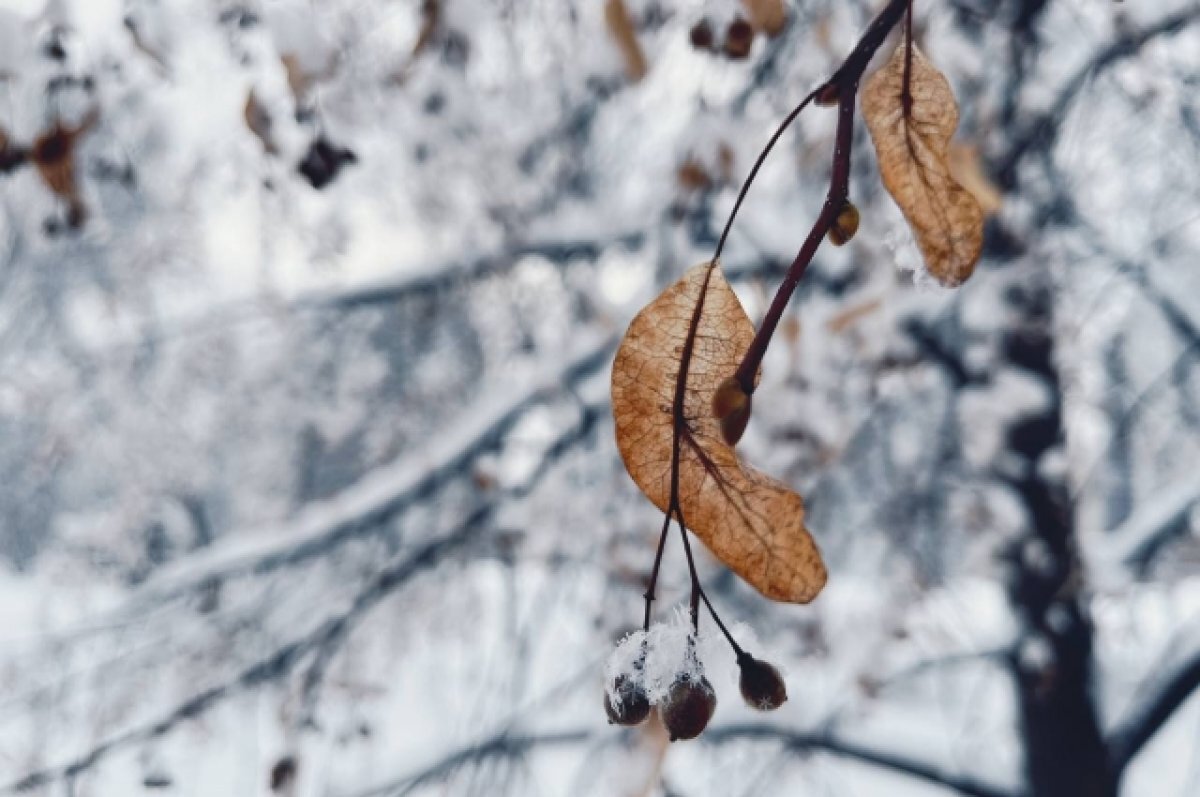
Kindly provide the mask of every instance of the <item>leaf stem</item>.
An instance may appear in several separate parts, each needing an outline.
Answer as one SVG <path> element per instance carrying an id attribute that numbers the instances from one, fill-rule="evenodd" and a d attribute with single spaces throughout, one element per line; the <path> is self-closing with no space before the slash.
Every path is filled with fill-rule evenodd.
<path id="1" fill-rule="evenodd" d="M 815 99 L 820 89 L 818 88 L 809 93 L 788 115 L 777 128 L 758 156 L 751 170 L 742 185 L 737 198 L 724 227 L 717 244 L 713 257 L 713 261 L 718 261 L 722 252 L 733 223 L 746 196 L 750 187 L 770 152 L 783 134 L 810 102 Z"/>
<path id="2" fill-rule="evenodd" d="M 695 340 L 710 280 L 716 263 L 714 258 L 705 275 L 690 321 L 687 335 L 680 353 L 680 364 L 677 376 L 672 406 L 673 427 L 670 494 L 654 562 L 646 591 L 643 629 L 648 631 L 656 587 L 671 520 L 673 516 L 678 517 L 682 526 L 682 516 L 679 500 L 681 437 L 686 428 L 685 405 L 687 379 Z M 693 625 L 697 625 L 697 613 L 693 607 Z"/>
<path id="3" fill-rule="evenodd" d="M 857 88 L 856 84 L 849 87 L 841 86 L 838 102 L 839 113 L 831 180 L 822 209 L 799 252 L 791 265 L 734 376 L 745 394 L 750 395 L 754 392 L 757 373 L 774 332 L 794 292 L 816 252 L 847 199 L 853 127 L 855 93 Z"/>
<path id="4" fill-rule="evenodd" d="M 655 600 L 655 591 L 671 520 L 671 516 L 668 512 L 664 517 L 664 522 L 657 548 L 653 567 L 648 582 L 647 589 L 644 594 L 645 604 L 643 630 L 648 632 L 650 627 L 650 621 L 653 601 Z"/>
<path id="5" fill-rule="evenodd" d="M 701 585 L 682 515 L 677 515 L 680 534 L 682 539 L 692 581 L 691 612 L 694 630 L 698 630 L 698 610 L 699 600 L 703 601 L 713 619 L 731 646 L 739 660 L 743 654 L 743 650 L 737 643 L 728 629 L 716 612 L 707 594 Z"/>

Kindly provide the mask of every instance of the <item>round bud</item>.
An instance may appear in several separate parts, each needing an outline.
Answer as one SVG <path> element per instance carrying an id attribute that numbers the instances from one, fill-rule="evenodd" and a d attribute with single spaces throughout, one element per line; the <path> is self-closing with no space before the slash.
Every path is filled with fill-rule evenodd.
<path id="1" fill-rule="evenodd" d="M 739 687 L 745 701 L 751 708 L 766 711 L 777 709 L 787 700 L 786 686 L 780 672 L 770 663 L 757 659 L 750 655 L 744 653 L 737 659 L 740 670 Z"/>
<path id="2" fill-rule="evenodd" d="M 744 432 L 752 413 L 752 396 L 745 392 L 736 377 L 729 377 L 722 382 L 714 393 L 712 403 L 713 416 L 719 420 L 723 438 L 728 445 L 733 446 L 737 444 Z"/>
<path id="3" fill-rule="evenodd" d="M 698 736 L 704 730 L 715 711 L 717 701 L 715 692 L 705 676 L 694 677 L 688 674 L 680 674 L 672 683 L 665 698 L 659 706 L 659 710 L 663 723 L 667 730 L 671 741 L 692 739 Z"/>
<path id="4" fill-rule="evenodd" d="M 647 718 L 650 710 L 650 703 L 644 688 L 623 674 L 616 677 L 612 690 L 616 695 L 615 703 L 607 689 L 605 693 L 604 704 L 609 723 L 627 726 L 638 725 Z"/>
<path id="5" fill-rule="evenodd" d="M 860 220 L 859 212 L 853 203 L 845 201 L 828 232 L 828 237 L 831 243 L 836 246 L 842 246 L 854 237 L 858 229 Z"/>
<path id="6" fill-rule="evenodd" d="M 729 58 L 737 60 L 746 58 L 751 52 L 755 33 L 753 27 L 744 18 L 736 17 L 728 26 L 725 33 L 724 52 Z"/>
<path id="7" fill-rule="evenodd" d="M 690 29 L 690 41 L 693 47 L 699 50 L 708 50 L 712 49 L 715 37 L 711 24 L 707 18 L 702 18 Z"/>

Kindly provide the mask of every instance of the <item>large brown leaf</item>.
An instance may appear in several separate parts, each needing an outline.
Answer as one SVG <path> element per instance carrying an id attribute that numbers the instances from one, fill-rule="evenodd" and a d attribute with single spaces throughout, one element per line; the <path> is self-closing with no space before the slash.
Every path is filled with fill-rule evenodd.
<path id="1" fill-rule="evenodd" d="M 978 201 L 952 177 L 949 159 L 949 143 L 958 123 L 958 108 L 948 81 L 913 44 L 910 81 L 911 104 L 906 110 L 904 100 L 905 47 L 902 42 L 884 66 L 867 79 L 863 92 L 863 114 L 876 150 L 883 183 L 901 209 L 915 235 L 929 272 L 944 286 L 958 286 L 971 275 L 982 251 L 983 217 Z"/>
<path id="2" fill-rule="evenodd" d="M 802 497 L 780 482 L 742 463 L 733 448 L 725 443 L 710 407 L 716 387 L 735 371 L 754 334 L 754 327 L 717 266 L 697 265 L 644 308 L 632 322 L 616 354 L 612 378 L 612 399 L 618 448 L 631 477 L 647 497 L 665 513 L 670 509 L 674 436 L 673 406 L 679 370 L 697 302 L 702 302 L 688 373 L 683 405 L 684 426 L 679 439 L 679 508 L 686 524 L 720 560 L 769 599 L 803 603 L 811 601 L 826 583 L 826 570 L 815 544 L 805 525 Z"/>

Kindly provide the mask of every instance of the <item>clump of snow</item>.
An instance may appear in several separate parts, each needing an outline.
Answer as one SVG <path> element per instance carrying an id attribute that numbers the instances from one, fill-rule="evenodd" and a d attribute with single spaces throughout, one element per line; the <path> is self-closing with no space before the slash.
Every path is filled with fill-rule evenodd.
<path id="1" fill-rule="evenodd" d="M 624 637 L 609 657 L 605 666 L 605 683 L 609 698 L 617 703 L 619 697 L 614 687 L 617 677 L 623 675 L 634 684 L 641 686 L 652 704 L 662 701 L 673 682 L 684 675 L 696 680 L 704 675 L 715 685 L 726 684 L 732 686 L 737 678 L 736 660 L 731 647 L 717 628 L 703 625 L 698 635 L 693 631 L 689 613 L 682 607 L 678 607 L 668 622 L 653 624 L 649 631 L 637 630 Z M 735 623 L 730 631 L 743 647 L 749 650 L 757 650 L 759 646 L 751 629 L 744 624 Z"/>

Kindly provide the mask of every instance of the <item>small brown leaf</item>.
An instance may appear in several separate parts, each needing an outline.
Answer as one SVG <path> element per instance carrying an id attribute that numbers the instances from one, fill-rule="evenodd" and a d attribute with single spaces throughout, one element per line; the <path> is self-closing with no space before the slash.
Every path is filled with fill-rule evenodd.
<path id="1" fill-rule="evenodd" d="M 647 62 L 636 34 L 636 29 L 623 0 L 608 0 L 605 4 L 605 17 L 609 32 L 620 49 L 625 65 L 626 72 L 630 80 L 636 82 L 644 77 L 648 69 Z"/>
<path id="2" fill-rule="evenodd" d="M 702 164 L 694 158 L 689 157 L 676 169 L 676 178 L 680 187 L 688 191 L 697 191 L 706 189 L 711 186 L 712 180 Z"/>
<path id="3" fill-rule="evenodd" d="M 79 191 L 77 176 L 77 165 L 76 150 L 78 143 L 99 121 L 99 111 L 93 107 L 75 127 L 68 127 L 60 121 L 35 139 L 27 156 L 34 164 L 40 177 L 47 187 L 66 202 L 68 223 L 74 228 L 80 227 L 86 219 L 87 210 Z"/>
<path id="4" fill-rule="evenodd" d="M 852 306 L 838 313 L 826 322 L 826 328 L 831 332 L 837 334 L 844 332 L 865 317 L 879 310 L 882 306 L 882 302 L 878 298 Z"/>
<path id="5" fill-rule="evenodd" d="M 754 327 L 718 267 L 703 264 L 693 268 L 644 308 L 633 320 L 616 354 L 612 378 L 612 399 L 618 447 L 629 474 L 644 494 L 665 513 L 670 509 L 675 424 L 673 407 L 677 381 L 697 302 L 702 303 L 685 385 L 679 449 L 678 498 L 683 521 L 723 563 L 770 599 L 807 604 L 821 591 L 827 576 L 819 551 L 804 524 L 803 499 L 784 484 L 742 463 L 733 448 L 723 440 L 719 421 L 712 416 L 713 392 L 733 373 L 754 336 Z"/>
<path id="6" fill-rule="evenodd" d="M 929 271 L 943 286 L 958 286 L 970 276 L 981 254 L 983 233 L 981 208 L 973 196 L 952 177 L 948 156 L 950 140 L 958 123 L 958 108 L 948 81 L 925 57 L 915 45 L 911 46 L 910 105 L 906 108 L 904 89 L 906 49 L 901 43 L 884 66 L 867 79 L 863 92 L 863 114 L 876 150 L 883 183 L 903 213 L 913 231 Z"/>
<path id="7" fill-rule="evenodd" d="M 787 11 L 782 0 L 742 0 L 742 4 L 755 28 L 769 36 L 774 37 L 781 33 L 787 24 Z"/>
<path id="8" fill-rule="evenodd" d="M 273 122 L 269 112 L 257 97 L 252 87 L 248 93 L 243 109 L 243 118 L 247 127 L 261 142 L 267 154 L 278 154 L 278 149 L 272 133 Z"/>

